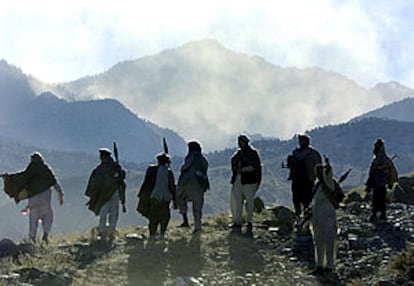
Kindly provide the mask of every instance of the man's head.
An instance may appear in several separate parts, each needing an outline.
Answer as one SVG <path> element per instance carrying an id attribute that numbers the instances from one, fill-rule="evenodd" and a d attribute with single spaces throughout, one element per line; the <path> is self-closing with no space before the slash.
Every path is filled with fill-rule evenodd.
<path id="1" fill-rule="evenodd" d="M 189 152 L 190 151 L 200 151 L 201 153 L 202 148 L 200 143 L 196 140 L 190 140 L 187 144 Z"/>
<path id="2" fill-rule="evenodd" d="M 384 141 L 381 139 L 377 139 L 375 143 L 374 144 L 374 148 L 373 153 L 376 155 L 381 152 L 385 152 L 385 150 Z"/>
<path id="3" fill-rule="evenodd" d="M 157 154 L 156 158 L 159 165 L 165 165 L 170 163 L 170 156 L 168 154 L 164 153 L 160 153 L 158 154 Z"/>
<path id="4" fill-rule="evenodd" d="M 238 136 L 238 146 L 242 149 L 248 145 L 250 141 L 250 139 L 246 134 L 242 134 Z"/>
<path id="5" fill-rule="evenodd" d="M 304 134 L 299 134 L 298 137 L 298 142 L 300 147 L 308 147 L 310 144 L 310 137 L 308 135 Z"/>
<path id="6" fill-rule="evenodd" d="M 39 161 L 37 162 L 41 162 L 43 161 L 43 157 L 40 152 L 35 152 L 30 155 L 30 159 L 32 162 Z"/>
<path id="7" fill-rule="evenodd" d="M 106 148 L 100 148 L 99 151 L 100 157 L 101 159 L 104 158 L 110 157 L 112 153 L 110 149 Z"/>

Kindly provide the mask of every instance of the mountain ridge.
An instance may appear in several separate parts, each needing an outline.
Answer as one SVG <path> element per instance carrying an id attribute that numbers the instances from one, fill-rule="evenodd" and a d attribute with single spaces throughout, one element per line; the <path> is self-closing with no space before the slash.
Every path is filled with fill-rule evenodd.
<path id="1" fill-rule="evenodd" d="M 255 133 L 282 139 L 290 138 L 293 134 L 324 125 L 345 122 L 358 115 L 388 103 L 393 99 L 401 99 L 405 94 L 400 88 L 394 90 L 392 96 L 363 88 L 353 81 L 333 71 L 326 71 L 317 67 L 302 69 L 281 67 L 270 63 L 258 56 L 252 56 L 231 51 L 213 39 L 188 43 L 176 48 L 163 51 L 154 55 L 118 63 L 103 73 L 60 84 L 61 96 L 75 98 L 116 98 L 138 114 L 161 126 L 168 126 L 176 131 L 186 139 L 198 138 L 208 151 L 222 149 L 231 146 L 235 136 L 240 132 Z"/>
<path id="2" fill-rule="evenodd" d="M 414 120 L 414 90 L 412 90 L 411 96 L 407 97 L 403 99 L 373 110 L 356 117 L 351 120 L 353 121 L 360 120 L 360 119 L 372 117 L 388 119 L 413 122 Z"/>
<path id="3" fill-rule="evenodd" d="M 31 86 L 37 93 L 49 91 L 71 102 L 81 99 L 117 99 L 134 113 L 160 126 L 173 129 L 187 140 L 195 138 L 200 140 L 206 150 L 210 151 L 223 149 L 232 146 L 236 136 L 241 132 L 283 139 L 289 138 L 294 134 L 320 126 L 345 122 L 369 111 L 402 99 L 412 94 L 413 90 L 396 82 L 379 83 L 370 89 L 366 89 L 338 73 L 315 67 L 300 69 L 293 67 L 282 67 L 268 62 L 263 57 L 236 52 L 226 48 L 218 40 L 209 39 L 191 42 L 134 60 L 128 60 L 117 63 L 102 73 L 87 76 L 67 83 L 49 84 L 42 83 L 31 77 L 28 79 Z"/>
<path id="4" fill-rule="evenodd" d="M 65 151 L 83 151 L 92 154 L 96 154 L 98 148 L 112 146 L 112 142 L 116 140 L 121 149 L 121 156 L 128 161 L 139 162 L 151 160 L 155 155 L 162 150 L 161 145 L 164 136 L 171 145 L 171 150 L 177 154 L 183 155 L 186 149 L 185 141 L 175 132 L 170 129 L 163 128 L 139 117 L 115 99 L 107 99 L 83 101 L 68 101 L 64 98 L 60 98 L 48 91 L 37 96 L 31 88 L 30 79 L 19 69 L 10 65 L 3 60 L 0 64 L 0 95 L 2 102 L 0 109 L 0 131 L 4 137 L 43 149 L 59 149 Z"/>

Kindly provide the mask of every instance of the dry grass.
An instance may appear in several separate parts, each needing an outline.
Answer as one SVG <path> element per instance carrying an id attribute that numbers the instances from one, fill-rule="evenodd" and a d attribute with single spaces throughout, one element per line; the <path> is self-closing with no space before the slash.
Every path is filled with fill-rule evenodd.
<path id="1" fill-rule="evenodd" d="M 402 251 L 396 255 L 391 258 L 390 265 L 390 269 L 401 277 L 408 281 L 414 279 L 414 245 L 410 243 L 407 243 L 406 246 L 405 250 Z"/>

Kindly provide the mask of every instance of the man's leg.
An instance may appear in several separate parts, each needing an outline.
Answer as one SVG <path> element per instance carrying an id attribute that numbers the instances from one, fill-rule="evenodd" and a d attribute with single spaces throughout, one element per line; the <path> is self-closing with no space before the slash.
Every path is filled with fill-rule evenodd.
<path id="1" fill-rule="evenodd" d="M 187 214 L 188 208 L 186 199 L 183 198 L 180 190 L 177 193 L 177 204 L 180 214 L 182 215 L 183 221 L 180 227 L 189 227 L 189 224 Z"/>
<path id="2" fill-rule="evenodd" d="M 34 243 L 36 240 L 37 230 L 40 217 L 38 208 L 34 207 L 35 208 L 30 208 L 29 217 L 29 237 Z"/>
<path id="3" fill-rule="evenodd" d="M 192 205 L 193 203 L 193 207 L 194 225 L 194 231 L 198 231 L 201 230 L 202 225 L 201 221 L 202 217 L 202 210 L 204 202 L 204 192 L 202 191 L 200 191 L 194 199 L 193 197 Z"/>
<path id="4" fill-rule="evenodd" d="M 300 190 L 300 186 L 298 182 L 294 181 L 292 181 L 292 186 L 291 184 L 292 192 L 292 200 L 295 212 L 296 217 L 300 217 L 301 213 L 301 201 Z"/>
<path id="5" fill-rule="evenodd" d="M 160 221 L 160 228 L 161 236 L 164 237 L 165 233 L 169 223 L 171 215 L 170 214 L 170 210 L 169 206 L 170 202 L 163 202 L 163 204 L 162 209 L 163 209 L 162 213 L 163 213 L 162 217 Z"/>
<path id="6" fill-rule="evenodd" d="M 231 195 L 230 200 L 232 216 L 233 216 L 233 224 L 242 226 L 242 208 L 243 198 L 241 192 L 241 186 L 242 188 L 240 175 L 237 175 L 235 182 L 233 184 L 231 191 Z"/>
<path id="7" fill-rule="evenodd" d="M 385 220 L 386 220 L 386 197 L 387 193 L 386 186 L 380 186 L 382 187 L 378 187 L 378 206 L 377 208 L 379 212 L 380 210 L 380 219 Z"/>
<path id="8" fill-rule="evenodd" d="M 301 192 L 301 201 L 303 205 L 304 209 L 308 208 L 312 200 L 313 196 L 314 183 L 310 181 L 307 181 L 307 182 L 303 184 Z"/>
<path id="9" fill-rule="evenodd" d="M 254 207 L 254 196 L 257 190 L 257 184 L 249 184 L 243 186 L 243 195 L 246 201 L 247 222 L 251 227 L 252 222 Z"/>
<path id="10" fill-rule="evenodd" d="M 117 223 L 119 216 L 119 192 L 117 191 L 112 197 L 110 201 L 109 219 L 109 227 L 110 233 L 113 233 L 115 231 Z"/>
<path id="11" fill-rule="evenodd" d="M 43 232 L 43 236 L 42 240 L 47 243 L 49 242 L 49 238 L 48 237 L 51 230 L 52 225 L 53 221 L 53 211 L 51 207 L 50 206 L 43 208 L 42 222 Z"/>
<path id="12" fill-rule="evenodd" d="M 101 208 L 99 214 L 99 234 L 102 235 L 104 234 L 106 227 L 107 217 L 109 212 L 110 206 L 109 202 L 106 202 Z"/>

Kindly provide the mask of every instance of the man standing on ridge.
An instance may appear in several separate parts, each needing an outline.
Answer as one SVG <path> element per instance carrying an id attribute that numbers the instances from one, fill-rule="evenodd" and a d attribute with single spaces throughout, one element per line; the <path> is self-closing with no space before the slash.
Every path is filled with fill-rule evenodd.
<path id="1" fill-rule="evenodd" d="M 149 219 L 149 228 L 150 238 L 155 238 L 157 231 L 159 225 L 160 227 L 160 236 L 163 240 L 171 217 L 170 210 L 170 203 L 172 200 L 175 207 L 175 181 L 173 173 L 170 167 L 170 156 L 166 153 L 160 153 L 156 157 L 158 165 L 149 165 L 146 171 L 145 177 L 138 194 L 139 202 L 138 201 L 137 211 Z"/>
<path id="2" fill-rule="evenodd" d="M 369 221 L 375 222 L 377 219 L 377 215 L 380 211 L 380 219 L 386 221 L 386 199 L 387 187 L 392 189 L 397 182 L 398 184 L 398 174 L 396 169 L 391 159 L 387 156 L 385 152 L 385 148 L 383 140 L 377 139 L 374 145 L 373 152 L 375 156 L 371 164 L 369 172 L 369 176 L 366 185 L 366 190 L 367 192 L 373 189 L 372 204 L 372 215 Z"/>
<path id="3" fill-rule="evenodd" d="M 119 185 L 125 178 L 125 172 L 119 164 L 115 162 L 111 156 L 112 151 L 106 148 L 101 148 L 99 151 L 101 163 L 93 170 L 89 178 L 88 184 L 85 193 L 86 196 L 90 198 L 87 204 L 89 210 L 100 216 L 99 223 L 99 235 L 102 237 L 107 234 L 111 238 L 113 238 L 119 215 L 119 202 L 121 198 L 125 198 L 125 194 L 120 194 L 121 190 L 123 192 L 126 190 Z M 109 223 L 109 233 L 106 233 L 106 229 L 107 219 Z M 125 204 L 124 200 L 121 204 Z"/>
<path id="4" fill-rule="evenodd" d="M 51 186 L 57 191 L 59 204 L 63 205 L 63 192 L 57 179 L 53 171 L 44 160 L 42 156 L 39 152 L 34 152 L 30 157 L 30 162 L 25 170 L 14 174 L 3 174 L 2 176 L 4 180 L 4 190 L 9 196 L 15 199 L 16 203 L 24 199 L 28 199 L 28 205 L 21 213 L 29 212 L 29 238 L 34 242 L 36 241 L 37 229 L 40 220 L 42 222 L 43 230 L 43 235 L 42 239 L 45 243 L 49 243 L 49 235 L 53 221 L 53 211 L 51 207 Z"/>
<path id="5" fill-rule="evenodd" d="M 262 169 L 260 157 L 258 151 L 251 145 L 249 136 L 242 134 L 238 136 L 238 148 L 231 158 L 231 163 L 232 175 L 230 183 L 232 184 L 230 199 L 230 203 L 232 216 L 232 224 L 229 226 L 236 229 L 241 229 L 242 225 L 242 213 L 244 202 L 246 202 L 247 220 L 246 218 L 248 230 L 252 230 L 252 222 L 254 206 L 254 196 L 258 189 L 261 182 L 262 174 L 261 169 Z"/>
<path id="6" fill-rule="evenodd" d="M 187 202 L 191 201 L 193 206 L 194 228 L 194 234 L 200 231 L 202 227 L 201 218 L 202 220 L 202 210 L 204 203 L 204 193 L 210 188 L 207 174 L 208 166 L 208 161 L 202 153 L 201 144 L 195 140 L 188 141 L 188 153 L 185 158 L 180 170 L 181 171 L 178 182 L 177 192 L 178 204 L 180 212 L 183 217 L 183 223 L 179 226 L 184 227 L 189 227 L 189 224 L 187 216 Z"/>
<path id="7" fill-rule="evenodd" d="M 298 137 L 299 148 L 294 149 L 291 155 L 288 156 L 287 161 L 288 167 L 290 171 L 288 179 L 292 181 L 291 187 L 292 191 L 292 198 L 296 217 L 299 219 L 303 210 L 307 208 L 312 200 L 314 184 L 316 179 L 315 166 L 322 163 L 321 157 L 318 151 L 310 146 L 310 136 L 301 133 Z"/>

